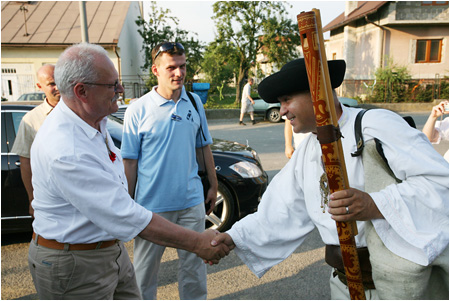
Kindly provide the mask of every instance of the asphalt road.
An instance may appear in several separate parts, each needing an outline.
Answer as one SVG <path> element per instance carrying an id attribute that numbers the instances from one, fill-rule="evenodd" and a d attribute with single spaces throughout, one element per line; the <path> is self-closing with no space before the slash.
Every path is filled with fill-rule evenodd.
<path id="1" fill-rule="evenodd" d="M 273 268 L 259 280 L 240 260 L 234 253 L 222 260 L 220 264 L 213 266 L 208 266 L 208 299 L 264 299 L 268 300 L 315 299 L 330 299 L 330 292 L 328 281 L 331 271 L 324 261 L 324 248 L 317 231 L 314 231 L 303 244 L 286 260 Z M 212 137 L 236 141 L 244 144 L 248 144 L 258 152 L 264 168 L 271 179 L 288 161 L 284 154 L 283 123 L 274 124 L 258 119 L 257 125 L 238 126 L 238 115 L 235 120 L 209 120 Z M 28 270 L 27 257 L 30 234 L 2 236 L 1 259 L 1 299 L 19 299 L 23 300 L 38 299 Z M 163 257 L 159 278 L 158 299 L 168 300 L 179 299 L 177 285 L 177 257 L 175 249 L 167 249 Z M 413 116 L 419 129 L 423 127 L 427 117 L 427 112 L 407 114 Z M 133 259 L 132 242 L 126 243 L 130 257 Z M 449 146 L 441 145 L 436 148 L 442 155 Z"/>

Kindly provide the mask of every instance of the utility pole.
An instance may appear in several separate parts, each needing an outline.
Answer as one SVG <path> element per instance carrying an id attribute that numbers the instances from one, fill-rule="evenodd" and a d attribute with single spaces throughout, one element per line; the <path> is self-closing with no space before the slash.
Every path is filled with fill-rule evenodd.
<path id="1" fill-rule="evenodd" d="M 79 1 L 80 13 L 81 31 L 82 42 L 84 42 L 89 43 L 88 30 L 86 12 L 86 1 Z"/>

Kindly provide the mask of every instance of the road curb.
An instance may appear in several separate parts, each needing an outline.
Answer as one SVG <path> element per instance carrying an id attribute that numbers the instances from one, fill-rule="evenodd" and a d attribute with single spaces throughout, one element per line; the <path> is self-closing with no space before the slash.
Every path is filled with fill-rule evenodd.
<path id="1" fill-rule="evenodd" d="M 431 108 L 442 101 L 441 99 L 437 99 L 433 102 L 423 103 L 376 103 L 360 104 L 360 107 L 367 109 L 370 108 L 381 108 L 391 110 L 397 112 L 419 112 L 430 111 L 431 113 Z M 240 114 L 240 109 L 205 109 L 207 119 L 238 119 Z"/>

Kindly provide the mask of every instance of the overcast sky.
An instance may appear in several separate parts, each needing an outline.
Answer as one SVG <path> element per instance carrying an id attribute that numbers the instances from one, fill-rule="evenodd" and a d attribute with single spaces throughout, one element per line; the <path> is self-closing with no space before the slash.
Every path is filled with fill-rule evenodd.
<path id="1" fill-rule="evenodd" d="M 214 40 L 215 34 L 215 26 L 214 22 L 211 18 L 213 14 L 212 4 L 216 1 L 157 1 L 157 5 L 160 7 L 171 9 L 171 15 L 176 16 L 179 20 L 179 27 L 185 30 L 196 32 L 199 40 L 208 43 Z M 342 13 L 345 9 L 345 1 L 285 1 L 293 6 L 287 10 L 295 23 L 296 21 L 296 15 L 303 11 L 311 11 L 314 7 L 320 10 L 322 25 L 325 26 Z M 149 5 L 147 1 L 144 1 L 144 16 L 147 20 L 148 14 L 148 10 Z M 325 39 L 329 38 L 329 31 L 323 35 Z"/>

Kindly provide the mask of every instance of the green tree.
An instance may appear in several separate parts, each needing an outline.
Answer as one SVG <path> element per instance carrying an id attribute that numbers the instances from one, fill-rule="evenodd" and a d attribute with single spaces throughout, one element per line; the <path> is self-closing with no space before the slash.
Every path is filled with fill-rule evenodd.
<path id="1" fill-rule="evenodd" d="M 145 84 L 150 88 L 157 84 L 157 78 L 152 74 L 151 69 L 152 63 L 151 52 L 154 47 L 161 42 L 165 41 L 180 42 L 184 47 L 186 52 L 187 66 L 186 82 L 191 82 L 194 76 L 198 73 L 202 59 L 204 46 L 197 38 L 191 36 L 189 32 L 178 28 L 178 18 L 170 15 L 171 11 L 168 9 L 164 9 L 157 6 L 156 2 L 151 1 L 148 22 L 139 16 L 136 24 L 141 27 L 138 31 L 144 40 L 143 48 L 142 50 L 145 56 L 145 63 L 142 69 L 149 71 L 149 78 Z M 191 34 L 197 36 L 196 32 Z"/>
<path id="2" fill-rule="evenodd" d="M 238 60 L 238 55 L 233 47 L 230 47 L 228 43 L 224 41 L 215 40 L 209 44 L 206 48 L 202 64 L 202 69 L 207 81 L 211 83 L 214 86 L 218 86 L 227 85 L 231 83 L 235 75 L 235 69 L 236 71 L 238 66 L 236 63 Z"/>
<path id="3" fill-rule="evenodd" d="M 296 53 L 296 46 L 300 45 L 300 40 L 297 25 L 287 18 L 286 2 L 274 1 L 221 1 L 214 3 L 213 8 L 214 15 L 213 19 L 215 22 L 218 35 L 216 41 L 221 45 L 225 45 L 231 50 L 224 57 L 230 64 L 236 66 L 235 77 L 237 83 L 236 92 L 236 103 L 240 102 L 241 91 L 250 72 L 251 68 L 255 65 L 257 56 L 260 53 L 265 54 L 270 62 L 274 63 L 279 66 L 292 59 Z"/>

